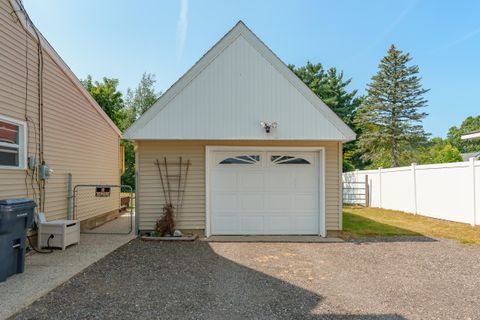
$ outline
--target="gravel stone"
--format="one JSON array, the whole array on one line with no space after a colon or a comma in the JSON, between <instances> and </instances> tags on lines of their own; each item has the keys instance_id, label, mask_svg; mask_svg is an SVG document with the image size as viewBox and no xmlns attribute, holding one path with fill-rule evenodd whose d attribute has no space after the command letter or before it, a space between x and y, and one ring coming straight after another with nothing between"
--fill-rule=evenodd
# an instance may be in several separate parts
<instances>
[{"instance_id":1,"label":"gravel stone","mask_svg":"<svg viewBox=\"0 0 480 320\"><path fill-rule=\"evenodd\" d=\"M118 249L12 317L12 319L271 319L480 319L480 247L463 245L447 240L420 241L400 239L387 241L331 243L208 243L203 241L187 242L144 242L136 239Z\"/></svg>"}]
</instances>

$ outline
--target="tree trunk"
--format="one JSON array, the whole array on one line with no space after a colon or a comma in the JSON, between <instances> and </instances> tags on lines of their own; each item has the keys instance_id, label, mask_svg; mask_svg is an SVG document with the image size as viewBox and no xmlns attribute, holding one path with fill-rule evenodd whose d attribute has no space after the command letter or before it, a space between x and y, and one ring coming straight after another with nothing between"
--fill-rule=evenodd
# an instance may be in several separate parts
<instances>
[{"instance_id":1,"label":"tree trunk","mask_svg":"<svg viewBox=\"0 0 480 320\"><path fill-rule=\"evenodd\" d=\"M391 144L392 144L391 148L392 166L393 167L397 167L399 166L398 161L398 152L397 148L398 148L397 142L394 135L393 137L392 135Z\"/></svg>"}]
</instances>

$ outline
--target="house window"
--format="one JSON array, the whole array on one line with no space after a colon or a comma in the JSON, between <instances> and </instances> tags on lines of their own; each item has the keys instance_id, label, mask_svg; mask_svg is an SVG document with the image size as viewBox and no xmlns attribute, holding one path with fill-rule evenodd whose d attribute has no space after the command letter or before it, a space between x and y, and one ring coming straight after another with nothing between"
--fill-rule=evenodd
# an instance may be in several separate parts
<instances>
[{"instance_id":1,"label":"house window","mask_svg":"<svg viewBox=\"0 0 480 320\"><path fill-rule=\"evenodd\" d=\"M260 160L260 156L258 155L239 155L241 156L230 157L223 160L218 164L255 164L259 162Z\"/></svg>"},{"instance_id":2,"label":"house window","mask_svg":"<svg viewBox=\"0 0 480 320\"><path fill-rule=\"evenodd\" d=\"M309 164L311 163L307 160L303 158L292 156L288 156L282 155L284 156L278 155L272 155L271 157L271 161L275 164Z\"/></svg>"},{"instance_id":3,"label":"house window","mask_svg":"<svg viewBox=\"0 0 480 320\"><path fill-rule=\"evenodd\" d=\"M26 166L26 123L6 117L0 115L0 168L15 168L24 169Z\"/></svg>"}]
</instances>

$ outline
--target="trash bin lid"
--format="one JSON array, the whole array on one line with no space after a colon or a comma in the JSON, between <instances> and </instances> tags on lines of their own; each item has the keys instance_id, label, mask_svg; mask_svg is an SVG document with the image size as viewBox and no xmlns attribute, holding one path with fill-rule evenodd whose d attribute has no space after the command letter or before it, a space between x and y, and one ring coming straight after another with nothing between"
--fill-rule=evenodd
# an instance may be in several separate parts
<instances>
[{"instance_id":1,"label":"trash bin lid","mask_svg":"<svg viewBox=\"0 0 480 320\"><path fill-rule=\"evenodd\" d=\"M33 203L34 205L34 201L32 199L26 198L19 198L15 199L8 199L0 200L0 204L1 206L5 206L20 205Z\"/></svg>"}]
</instances>

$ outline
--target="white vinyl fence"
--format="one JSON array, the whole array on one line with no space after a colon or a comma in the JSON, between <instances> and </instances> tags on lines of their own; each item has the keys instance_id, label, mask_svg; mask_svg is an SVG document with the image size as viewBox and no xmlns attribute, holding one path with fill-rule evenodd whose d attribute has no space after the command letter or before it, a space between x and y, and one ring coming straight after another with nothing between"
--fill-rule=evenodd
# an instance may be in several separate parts
<instances>
[{"instance_id":1,"label":"white vinyl fence","mask_svg":"<svg viewBox=\"0 0 480 320\"><path fill-rule=\"evenodd\" d=\"M401 167L388 169L366 170L343 173L344 186L350 183L366 181L364 176L368 175L368 206L402 211L452 221L468 223L474 225L480 225L480 162L472 158L467 162L462 162L428 165L419 165L413 164L408 167ZM344 198L354 198L355 190L344 188Z\"/></svg>"}]
</instances>

